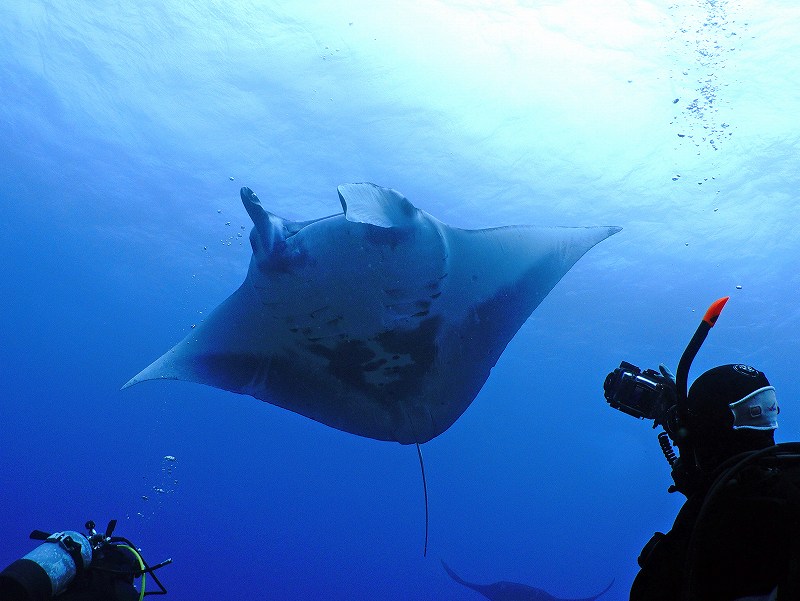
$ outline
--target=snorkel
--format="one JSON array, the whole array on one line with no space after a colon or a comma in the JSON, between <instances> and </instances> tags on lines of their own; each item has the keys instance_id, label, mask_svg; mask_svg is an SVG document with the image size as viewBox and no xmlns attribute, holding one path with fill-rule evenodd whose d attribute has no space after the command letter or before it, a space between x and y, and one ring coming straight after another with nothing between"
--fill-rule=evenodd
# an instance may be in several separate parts
<instances>
[{"instance_id":1,"label":"snorkel","mask_svg":"<svg viewBox=\"0 0 800 601\"><path fill-rule=\"evenodd\" d=\"M685 427L688 415L688 375L691 364L711 329L715 324L729 297L724 297L715 301L710 305L683 353L679 361L676 375L677 413L682 437L686 436ZM676 435L681 436L677 431Z\"/></svg>"},{"instance_id":2,"label":"snorkel","mask_svg":"<svg viewBox=\"0 0 800 601\"><path fill-rule=\"evenodd\" d=\"M697 480L699 469L696 463L691 435L687 427L688 421L688 374L692 363L700 348L706 339L711 329L715 324L729 297L724 297L715 301L710 305L683 353L679 361L675 378L676 390L676 419L673 427L669 433L680 451L680 458L669 461L673 468L673 477L676 485L670 487L669 492L680 491L688 496Z\"/></svg>"}]
</instances>

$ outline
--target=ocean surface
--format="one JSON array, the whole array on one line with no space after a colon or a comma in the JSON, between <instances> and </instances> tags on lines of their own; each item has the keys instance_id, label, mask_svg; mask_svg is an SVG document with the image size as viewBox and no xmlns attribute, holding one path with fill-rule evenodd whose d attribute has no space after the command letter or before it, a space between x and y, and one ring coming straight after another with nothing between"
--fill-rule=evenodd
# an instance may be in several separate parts
<instances>
[{"instance_id":1,"label":"ocean surface","mask_svg":"<svg viewBox=\"0 0 800 601\"><path fill-rule=\"evenodd\" d=\"M159 573L172 601L239 599L413 600L480 599L447 577L439 559L472 582L517 581L563 597L588 597L615 580L604 601L626 600L640 550L655 530L668 530L683 498L666 493L671 478L650 425L613 410L603 400L603 378L623 360L649 368L676 363L709 303L722 296L732 297L694 363L689 381L715 364L746 362L768 373L781 403L779 442L800 437L798 214L800 195L800 7L791 1L397 1L87 1L3 0L0 11L0 565L7 565L34 548L29 531L83 530L84 522L119 519L116 533L133 540L150 564L173 558ZM397 189L418 207L453 227L480 228L514 224L582 226L619 225L624 230L588 252L551 292L509 344L475 401L450 429L423 446L430 504L430 544L425 558L423 492L416 448L347 434L252 398L186 382L149 382L121 391L121 385L178 341L241 284L248 268L250 222L238 196L241 185L255 190L268 210L292 220L309 220L341 211L336 185L367 181Z\"/></svg>"}]
</instances>

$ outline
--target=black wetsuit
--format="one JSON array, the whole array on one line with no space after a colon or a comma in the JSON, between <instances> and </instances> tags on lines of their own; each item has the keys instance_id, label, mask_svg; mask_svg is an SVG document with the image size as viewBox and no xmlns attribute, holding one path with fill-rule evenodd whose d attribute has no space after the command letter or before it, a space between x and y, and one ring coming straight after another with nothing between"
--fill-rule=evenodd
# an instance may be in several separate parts
<instances>
[{"instance_id":1,"label":"black wetsuit","mask_svg":"<svg viewBox=\"0 0 800 601\"><path fill-rule=\"evenodd\" d=\"M800 540L800 465L778 467L762 460L755 464L745 467L732 477L702 486L688 498L668 534L657 533L638 557L641 568L632 586L630 601L729 601L750 595L767 595L779 584L779 599L798 599L798 563Z\"/></svg>"}]
</instances>

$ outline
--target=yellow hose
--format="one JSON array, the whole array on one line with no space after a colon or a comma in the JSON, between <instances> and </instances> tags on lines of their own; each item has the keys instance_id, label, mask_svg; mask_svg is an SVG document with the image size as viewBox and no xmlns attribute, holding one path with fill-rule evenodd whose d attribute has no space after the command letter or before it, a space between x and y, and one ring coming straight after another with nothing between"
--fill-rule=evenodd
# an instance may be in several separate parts
<instances>
[{"instance_id":1,"label":"yellow hose","mask_svg":"<svg viewBox=\"0 0 800 601\"><path fill-rule=\"evenodd\" d=\"M119 547L129 550L133 554L137 560L139 565L139 568L142 572L141 578L140 589L139 601L142 601L145 595L145 579L146 573L144 572L145 568L144 562L141 556L137 550L128 545L119 545Z\"/></svg>"}]
</instances>

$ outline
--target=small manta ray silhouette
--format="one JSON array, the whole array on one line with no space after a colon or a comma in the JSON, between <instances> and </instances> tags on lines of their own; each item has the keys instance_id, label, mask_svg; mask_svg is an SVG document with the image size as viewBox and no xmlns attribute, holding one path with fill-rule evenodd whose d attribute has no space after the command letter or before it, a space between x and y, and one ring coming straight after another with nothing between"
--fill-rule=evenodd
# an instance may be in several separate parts
<instances>
[{"instance_id":1,"label":"small manta ray silhouette","mask_svg":"<svg viewBox=\"0 0 800 601\"><path fill-rule=\"evenodd\" d=\"M602 591L595 595L578 599L568 599L556 597L541 589L518 583L503 581L484 585L468 582L459 577L445 562L441 560L444 569L453 580L466 587L473 589L492 601L593 601L607 592L613 584L614 580Z\"/></svg>"}]
</instances>

